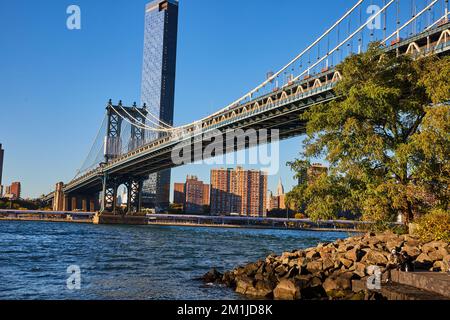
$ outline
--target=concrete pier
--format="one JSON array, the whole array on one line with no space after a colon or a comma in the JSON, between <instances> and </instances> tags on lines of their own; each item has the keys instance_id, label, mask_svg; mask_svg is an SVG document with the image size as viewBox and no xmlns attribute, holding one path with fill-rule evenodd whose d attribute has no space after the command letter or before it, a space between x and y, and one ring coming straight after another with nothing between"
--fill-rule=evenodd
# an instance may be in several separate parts
<instances>
[{"instance_id":1,"label":"concrete pier","mask_svg":"<svg viewBox=\"0 0 450 320\"><path fill-rule=\"evenodd\" d=\"M148 223L148 218L144 215L124 215L100 214L98 213L94 215L93 219L93 223L96 224L101 224L122 225L147 225Z\"/></svg>"}]
</instances>

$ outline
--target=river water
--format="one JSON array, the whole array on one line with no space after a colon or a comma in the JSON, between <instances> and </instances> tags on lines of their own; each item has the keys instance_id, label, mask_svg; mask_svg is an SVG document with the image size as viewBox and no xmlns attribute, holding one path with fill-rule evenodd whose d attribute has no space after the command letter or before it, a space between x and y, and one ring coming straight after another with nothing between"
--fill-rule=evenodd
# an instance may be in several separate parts
<instances>
[{"instance_id":1,"label":"river water","mask_svg":"<svg viewBox=\"0 0 450 320\"><path fill-rule=\"evenodd\" d=\"M347 237L347 233L327 232L309 232L305 231L205 228L140 226L112 226L84 224L0 221L0 299L187 299L244 299L229 289L218 286L207 286L195 279L205 274L213 265L222 271L232 269L236 266L261 259L272 253L280 254L285 251L310 247L325 242ZM80 289L69 290L66 283L69 276L66 269L72 265L80 266Z\"/></svg>"}]
</instances>

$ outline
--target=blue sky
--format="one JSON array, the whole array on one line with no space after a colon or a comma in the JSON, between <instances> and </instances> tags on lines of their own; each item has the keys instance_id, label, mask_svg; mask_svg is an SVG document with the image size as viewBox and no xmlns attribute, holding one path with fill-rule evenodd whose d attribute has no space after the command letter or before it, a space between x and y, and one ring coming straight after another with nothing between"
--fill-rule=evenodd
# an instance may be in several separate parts
<instances>
[{"instance_id":1,"label":"blue sky","mask_svg":"<svg viewBox=\"0 0 450 320\"><path fill-rule=\"evenodd\" d=\"M48 0L44 1L2 0L0 4L0 37L1 41L0 60L0 142L5 148L4 184L21 180L24 197L35 197L50 191L58 181L69 181L84 160L104 116L106 103L109 98L129 104L139 100L141 74L145 0ZM188 123L223 107L262 81L268 71L280 68L320 34L335 20L354 4L353 0L340 1L330 0L306 1L290 0L180 0L175 113L175 124ZM301 150L301 136L281 143L281 162L280 175L269 177L269 188L275 191L279 176L282 180L289 191L295 182L285 163L295 158ZM186 174L194 174L208 182L211 167L192 165L173 169L172 183L184 181ZM82 16L82 30L71 30L66 29L66 8L72 4L80 5Z\"/></svg>"}]
</instances>

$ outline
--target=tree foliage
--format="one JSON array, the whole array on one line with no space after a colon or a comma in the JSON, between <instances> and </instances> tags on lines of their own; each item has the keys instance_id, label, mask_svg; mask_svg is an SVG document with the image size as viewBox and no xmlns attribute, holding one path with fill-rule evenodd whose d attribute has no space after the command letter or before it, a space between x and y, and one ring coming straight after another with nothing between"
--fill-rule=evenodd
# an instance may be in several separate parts
<instances>
[{"instance_id":1,"label":"tree foliage","mask_svg":"<svg viewBox=\"0 0 450 320\"><path fill-rule=\"evenodd\" d=\"M291 203L306 207L305 211L310 217L318 219L335 217L338 212L348 210L360 212L364 219L375 221L392 220L400 211L410 220L432 208L448 210L449 202L448 186L450 173L449 155L450 107L444 103L450 100L450 58L428 57L414 60L407 56L400 56L382 51L378 43L371 45L367 52L349 57L337 68L344 78L334 88L338 98L333 101L312 107L300 117L307 122L307 137L302 158L288 164L297 173L314 158L324 158L330 165L329 174L309 184L297 187L288 197Z\"/></svg>"},{"instance_id":2,"label":"tree foliage","mask_svg":"<svg viewBox=\"0 0 450 320\"><path fill-rule=\"evenodd\" d=\"M439 209L433 209L430 213L423 216L418 219L417 223L417 227L416 234L425 242L436 240L442 240L450 243L450 212Z\"/></svg>"}]
</instances>

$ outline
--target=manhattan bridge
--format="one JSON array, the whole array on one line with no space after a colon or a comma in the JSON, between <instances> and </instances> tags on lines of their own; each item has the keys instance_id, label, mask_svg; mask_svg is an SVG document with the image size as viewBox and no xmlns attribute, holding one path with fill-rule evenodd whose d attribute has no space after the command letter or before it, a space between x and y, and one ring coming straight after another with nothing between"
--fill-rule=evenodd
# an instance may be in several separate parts
<instances>
[{"instance_id":1,"label":"manhattan bridge","mask_svg":"<svg viewBox=\"0 0 450 320\"><path fill-rule=\"evenodd\" d=\"M108 101L105 117L92 146L82 166L72 181L57 184L56 191L44 197L45 201L52 202L54 211L98 211L102 214L116 214L118 186L125 185L127 189L127 216L141 212L141 197L143 182L150 174L181 165L172 160L172 154L180 151L186 146L199 149L201 155L214 136L221 135L225 138L226 131L240 129L244 130L275 129L279 132L277 139L286 139L305 133L305 124L300 121L300 114L309 107L336 99L334 88L343 76L335 69L346 57L366 51L370 43L378 41L385 51L395 52L399 55L410 55L414 58L430 55L446 55L450 49L449 0L359 0L331 25L314 41L277 72L269 73L264 81L238 99L214 113L195 122L175 127L161 121L145 106L127 105ZM238 144L233 141L234 148L223 148L224 154L249 147L248 143Z\"/></svg>"}]
</instances>

